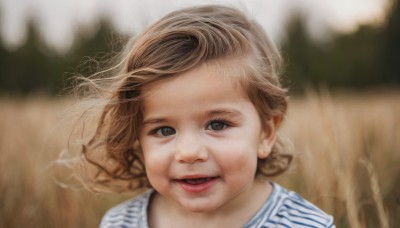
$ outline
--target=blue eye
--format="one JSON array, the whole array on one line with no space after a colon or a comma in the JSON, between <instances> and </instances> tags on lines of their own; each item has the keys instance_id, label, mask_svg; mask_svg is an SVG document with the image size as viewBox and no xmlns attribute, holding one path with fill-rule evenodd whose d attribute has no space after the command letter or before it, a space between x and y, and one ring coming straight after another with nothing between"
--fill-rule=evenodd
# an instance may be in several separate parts
<instances>
[{"instance_id":1,"label":"blue eye","mask_svg":"<svg viewBox=\"0 0 400 228\"><path fill-rule=\"evenodd\" d=\"M159 135L160 136L168 136L172 135L176 133L175 129L174 129L170 127L161 127L155 130L155 134Z\"/></svg>"},{"instance_id":2,"label":"blue eye","mask_svg":"<svg viewBox=\"0 0 400 228\"><path fill-rule=\"evenodd\" d=\"M209 123L207 126L208 131L209 130L216 131L220 131L226 129L229 125L224 121L219 120L215 120L210 122Z\"/></svg>"}]
</instances>

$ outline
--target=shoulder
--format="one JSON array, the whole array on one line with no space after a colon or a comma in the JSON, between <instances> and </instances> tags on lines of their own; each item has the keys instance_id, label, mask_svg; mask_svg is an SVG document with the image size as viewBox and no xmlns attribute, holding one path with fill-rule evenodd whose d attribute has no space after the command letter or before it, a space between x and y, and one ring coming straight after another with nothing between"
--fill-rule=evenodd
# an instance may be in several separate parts
<instances>
[{"instance_id":1,"label":"shoulder","mask_svg":"<svg viewBox=\"0 0 400 228\"><path fill-rule=\"evenodd\" d=\"M274 192L272 196L272 210L270 216L264 224L268 226L265 227L319 227L335 227L332 216L327 214L316 206L304 199L298 194L292 191L290 191L277 184L273 183L274 188Z\"/></svg>"},{"instance_id":2,"label":"shoulder","mask_svg":"<svg viewBox=\"0 0 400 228\"><path fill-rule=\"evenodd\" d=\"M150 197L153 191L150 190L132 199L126 201L108 210L103 217L99 227L103 228L129 227L147 227L147 214L146 216L147 207Z\"/></svg>"}]
</instances>

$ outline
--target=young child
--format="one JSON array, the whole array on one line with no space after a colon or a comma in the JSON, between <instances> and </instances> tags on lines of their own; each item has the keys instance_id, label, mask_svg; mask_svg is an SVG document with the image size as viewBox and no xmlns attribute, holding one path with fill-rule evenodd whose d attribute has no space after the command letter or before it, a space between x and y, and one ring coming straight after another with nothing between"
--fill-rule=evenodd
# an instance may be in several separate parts
<instances>
[{"instance_id":1,"label":"young child","mask_svg":"<svg viewBox=\"0 0 400 228\"><path fill-rule=\"evenodd\" d=\"M235 8L212 5L182 9L169 14L154 24L128 44L118 65L120 70L107 89L109 94L93 137L83 148L84 158L99 171L94 178L97 184L111 186L113 181L119 185L117 191L145 189L144 193L109 210L101 221L101 227L334 227L332 218L297 194L265 179L277 175L288 169L292 156L282 151L284 147L277 134L287 107L286 89L282 88L279 77L281 62L280 56L259 25ZM103 159L97 159L102 152L106 153Z\"/></svg>"}]
</instances>

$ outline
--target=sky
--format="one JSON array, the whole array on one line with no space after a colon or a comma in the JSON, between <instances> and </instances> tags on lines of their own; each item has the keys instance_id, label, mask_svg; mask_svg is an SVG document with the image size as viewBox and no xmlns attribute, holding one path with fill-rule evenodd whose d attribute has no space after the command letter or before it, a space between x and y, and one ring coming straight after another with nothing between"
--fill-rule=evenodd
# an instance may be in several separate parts
<instances>
[{"instance_id":1,"label":"sky","mask_svg":"<svg viewBox=\"0 0 400 228\"><path fill-rule=\"evenodd\" d=\"M277 43L284 37L284 27L294 12L299 11L307 17L307 27L312 35L318 39L325 39L331 31L340 32L350 32L355 30L359 24L371 23L378 24L383 22L385 13L390 5L390 0L338 0L332 1L322 0L187 0L76 0L0 0L0 31L1 39L8 49L13 50L23 45L26 40L27 28L27 20L33 20L46 44L59 52L66 52L73 45L76 32L82 31L89 36L95 33L99 27L100 16L108 18L119 32L129 34L139 33L147 26L169 12L187 6L198 5L211 3L232 5L245 10L257 20L265 29L273 41Z\"/></svg>"}]
</instances>

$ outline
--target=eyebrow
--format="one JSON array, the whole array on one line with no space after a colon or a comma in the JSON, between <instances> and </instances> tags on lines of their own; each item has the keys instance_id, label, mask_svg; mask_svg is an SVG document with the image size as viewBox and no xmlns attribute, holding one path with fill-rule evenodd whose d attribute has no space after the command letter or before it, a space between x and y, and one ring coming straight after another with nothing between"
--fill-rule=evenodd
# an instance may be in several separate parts
<instances>
[{"instance_id":1,"label":"eyebrow","mask_svg":"<svg viewBox=\"0 0 400 228\"><path fill-rule=\"evenodd\" d=\"M163 118L149 118L146 120L144 120L142 124L143 126L155 124L159 124L167 122L167 119Z\"/></svg>"},{"instance_id":2,"label":"eyebrow","mask_svg":"<svg viewBox=\"0 0 400 228\"><path fill-rule=\"evenodd\" d=\"M208 118L212 118L216 116L221 116L241 118L243 115L240 111L235 109L229 108L221 108L223 109L219 109L208 111L207 111L203 114ZM143 126L146 126L156 124L160 124L168 122L167 118L146 118L142 123Z\"/></svg>"},{"instance_id":3,"label":"eyebrow","mask_svg":"<svg viewBox=\"0 0 400 228\"><path fill-rule=\"evenodd\" d=\"M237 117L242 117L242 113L238 110L229 108L222 108L224 109L219 109L213 110L209 112L207 112L206 116L211 117L216 116L220 116Z\"/></svg>"}]
</instances>

